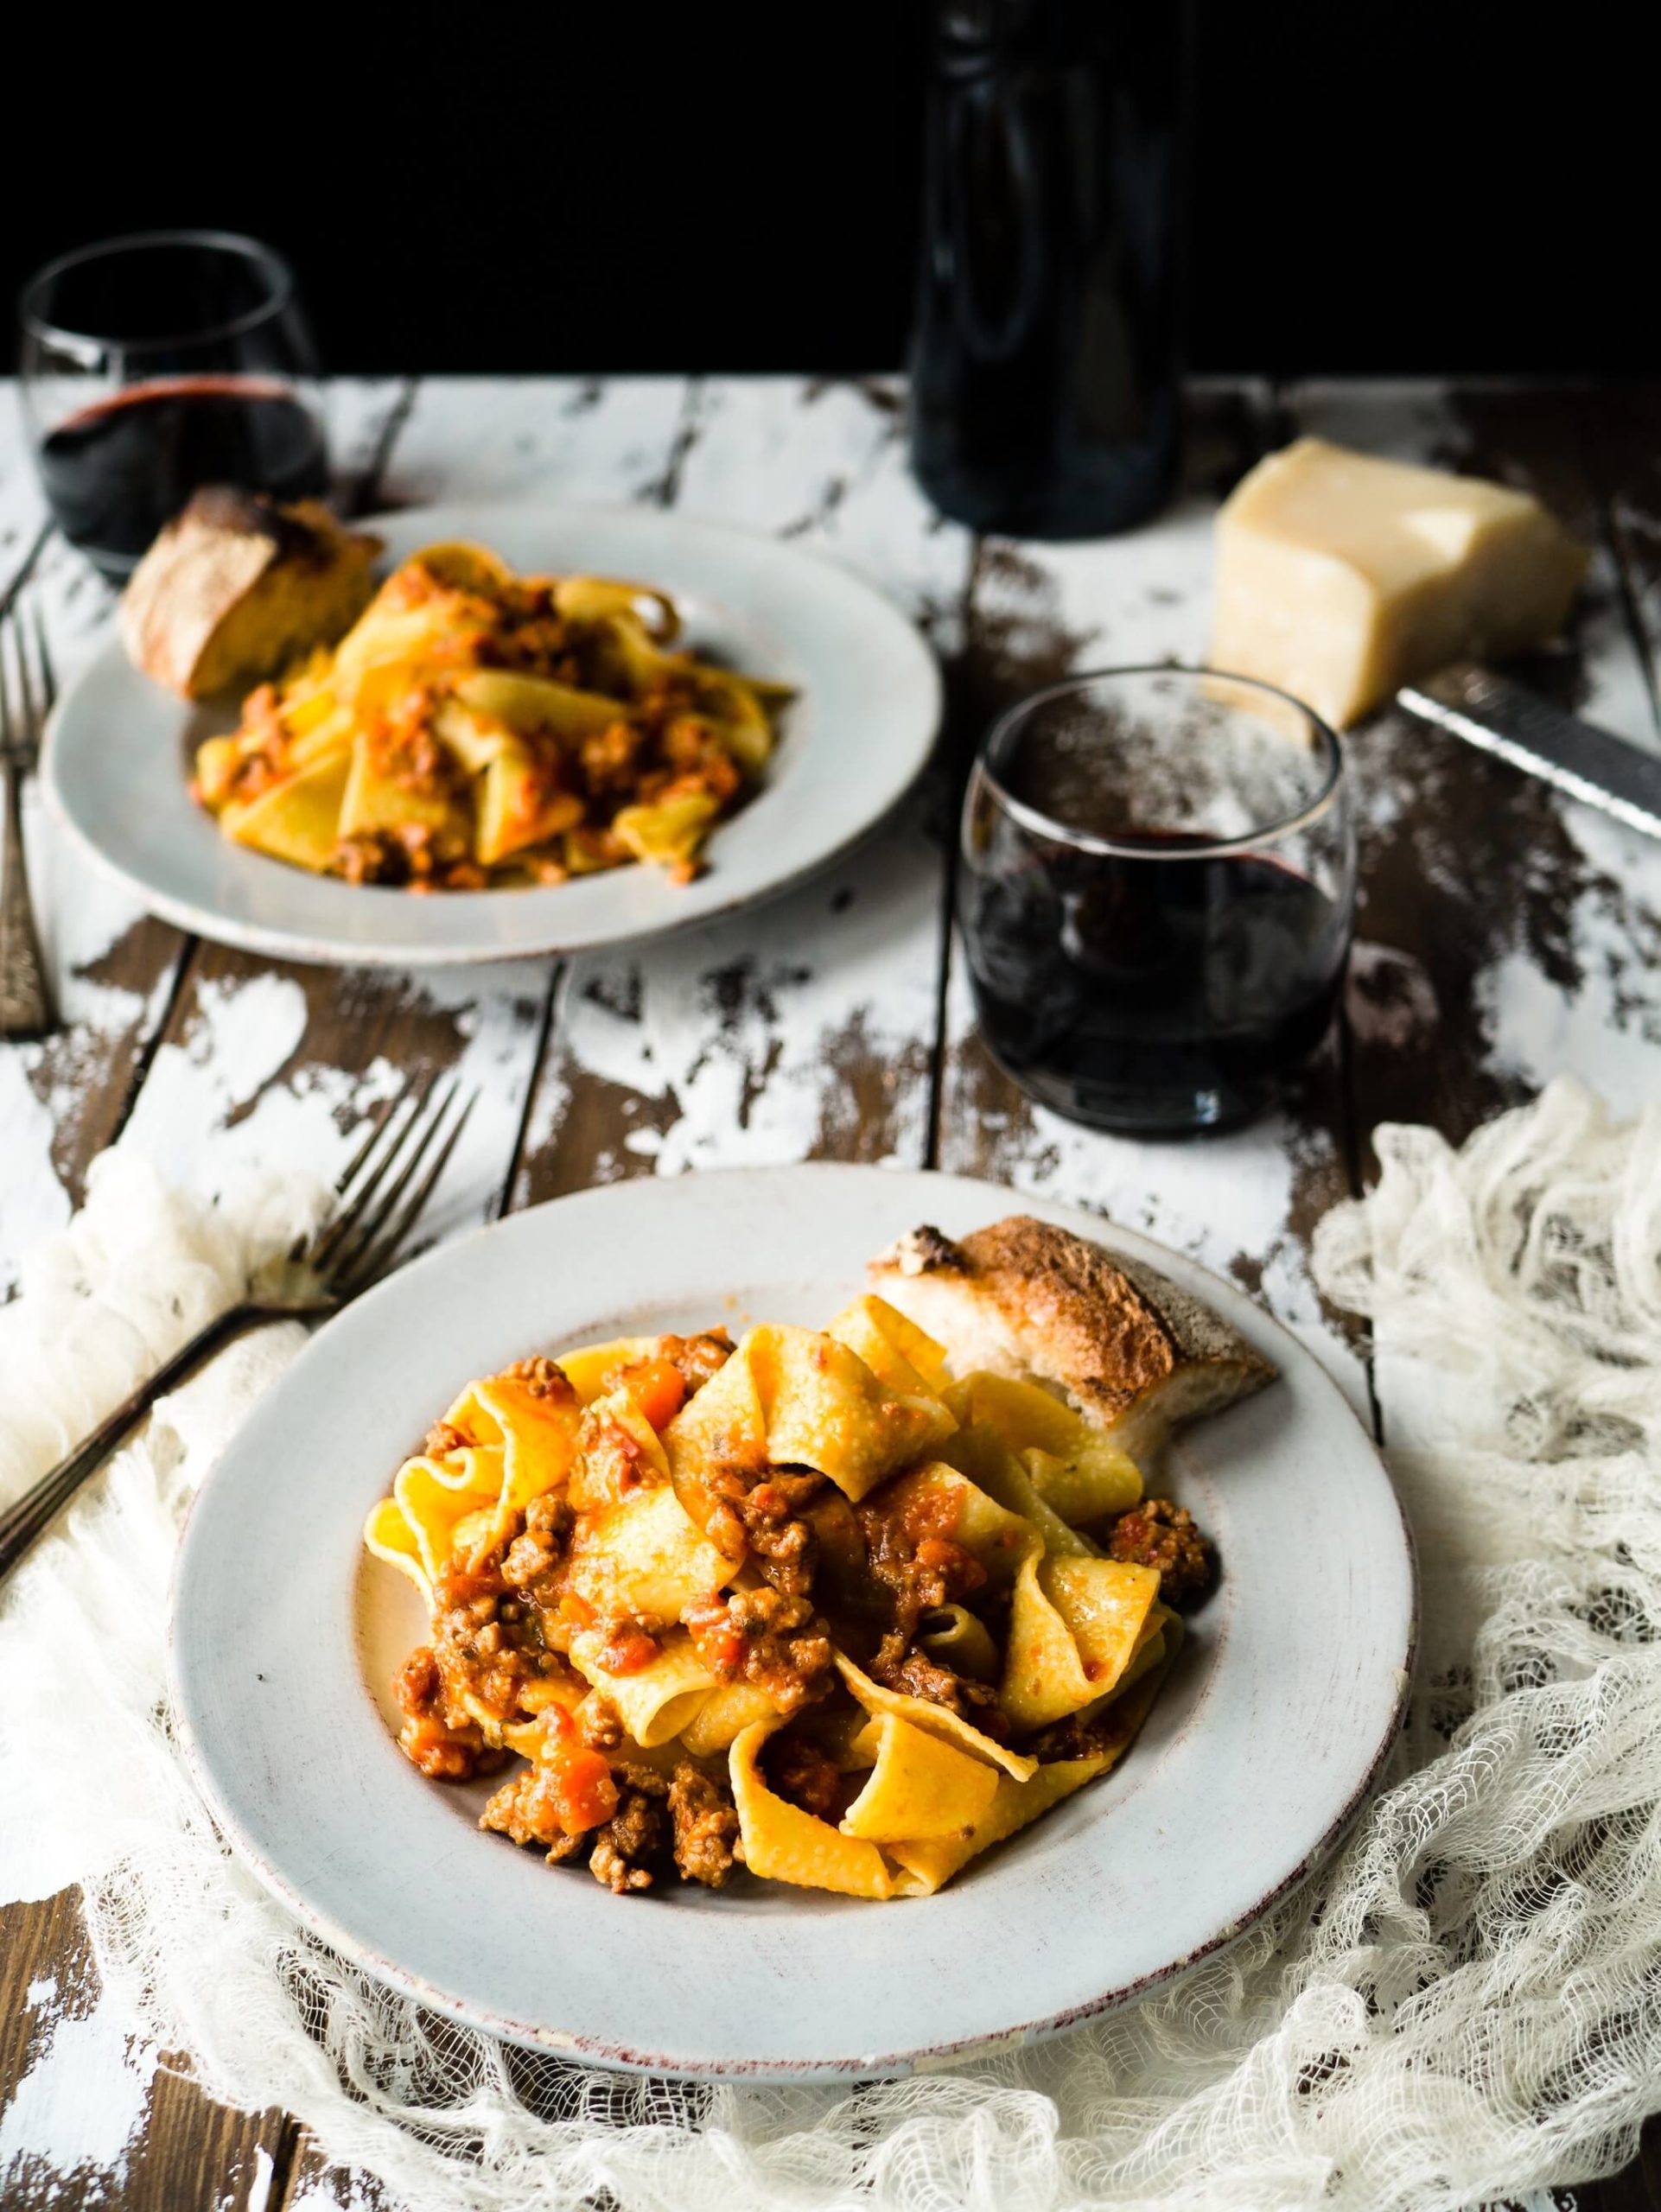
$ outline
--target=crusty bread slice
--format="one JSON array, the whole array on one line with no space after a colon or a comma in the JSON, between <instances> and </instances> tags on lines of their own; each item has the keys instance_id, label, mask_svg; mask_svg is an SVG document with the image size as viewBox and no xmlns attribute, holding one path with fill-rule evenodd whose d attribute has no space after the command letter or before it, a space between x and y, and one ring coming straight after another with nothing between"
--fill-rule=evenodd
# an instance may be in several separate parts
<instances>
[{"instance_id":1,"label":"crusty bread slice","mask_svg":"<svg viewBox=\"0 0 1661 2212\"><path fill-rule=\"evenodd\" d=\"M336 642L363 610L372 592L372 568L382 543L372 536L347 531L317 501L283 505L262 495L217 486L200 490L149 549L127 584L119 609L119 632L130 659L146 674L188 698L201 698L267 679L314 645Z\"/></svg>"},{"instance_id":2,"label":"crusty bread slice","mask_svg":"<svg viewBox=\"0 0 1661 2212\"><path fill-rule=\"evenodd\" d=\"M945 1346L957 1373L980 1369L1041 1383L1064 1398L1136 1458L1150 1458L1173 1426L1217 1411L1268 1384L1277 1371L1210 1308L1149 1268L1029 1217L1014 1215L956 1242L926 1225L909 1233L869 1266L874 1289Z\"/></svg>"}]
</instances>

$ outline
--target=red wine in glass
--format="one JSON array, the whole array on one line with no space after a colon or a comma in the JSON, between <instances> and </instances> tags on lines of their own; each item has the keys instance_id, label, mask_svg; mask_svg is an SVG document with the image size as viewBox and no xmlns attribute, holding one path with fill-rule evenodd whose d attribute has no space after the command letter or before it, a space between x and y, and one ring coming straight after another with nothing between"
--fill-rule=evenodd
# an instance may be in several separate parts
<instances>
[{"instance_id":1,"label":"red wine in glass","mask_svg":"<svg viewBox=\"0 0 1661 2212\"><path fill-rule=\"evenodd\" d=\"M325 493L328 480L327 447L314 411L289 387L272 378L220 374L164 378L130 385L69 416L46 436L39 453L40 474L50 507L65 537L99 567L119 577L130 569L163 526L206 484L230 484L265 492L284 501Z\"/></svg>"},{"instance_id":2,"label":"red wine in glass","mask_svg":"<svg viewBox=\"0 0 1661 2212\"><path fill-rule=\"evenodd\" d=\"M329 472L315 354L292 271L282 257L254 239L217 231L168 230L117 238L63 255L32 277L20 298L20 383L42 488L63 534L111 581L120 582L197 489L218 483L290 500L325 493Z\"/></svg>"},{"instance_id":3,"label":"red wine in glass","mask_svg":"<svg viewBox=\"0 0 1661 2212\"><path fill-rule=\"evenodd\" d=\"M958 907L974 1003L985 1041L1009 1073L1038 1102L1091 1126L1151 1135L1238 1123L1263 1108L1326 1034L1340 993L1353 918L1354 836L1339 741L1306 709L1263 688L1192 670L1117 670L1061 683L1021 703L994 726L975 766L964 805Z\"/></svg>"},{"instance_id":4,"label":"red wine in glass","mask_svg":"<svg viewBox=\"0 0 1661 2212\"><path fill-rule=\"evenodd\" d=\"M1150 1126L1196 1104L1206 1127L1241 1121L1263 1104L1282 1075L1304 1059L1324 1038L1338 999L1347 940L1346 918L1339 903L1296 868L1269 855L1244 854L1181 859L1186 839L1174 836L1159 859L1096 857L1085 872L1029 854L1011 870L974 870L967 880L964 908L972 989L982 1030L994 1055L1019 1083L1070 1118L1115 1128Z\"/></svg>"}]
</instances>

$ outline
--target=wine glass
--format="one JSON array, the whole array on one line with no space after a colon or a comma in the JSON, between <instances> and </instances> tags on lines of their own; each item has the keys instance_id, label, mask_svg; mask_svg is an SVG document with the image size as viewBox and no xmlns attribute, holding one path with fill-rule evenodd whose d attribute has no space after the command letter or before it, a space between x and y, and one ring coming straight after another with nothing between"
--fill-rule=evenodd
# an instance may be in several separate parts
<instances>
[{"instance_id":1,"label":"wine glass","mask_svg":"<svg viewBox=\"0 0 1661 2212\"><path fill-rule=\"evenodd\" d=\"M22 398L37 467L48 504L63 534L111 582L124 578L162 528L203 484L230 484L289 500L326 492L329 467L316 356L290 266L274 251L247 237L211 230L163 230L121 237L62 255L31 277L20 296Z\"/></svg>"},{"instance_id":2,"label":"wine glass","mask_svg":"<svg viewBox=\"0 0 1661 2212\"><path fill-rule=\"evenodd\" d=\"M1144 1135L1176 1134L1239 1122L1262 1108L1326 1035L1341 988L1352 926L1357 846L1341 741L1311 710L1270 687L1196 668L1118 668L1059 682L1016 705L992 726L974 766L963 815L958 910L979 1026L996 1058L1038 1101L1089 1125Z\"/></svg>"}]
</instances>

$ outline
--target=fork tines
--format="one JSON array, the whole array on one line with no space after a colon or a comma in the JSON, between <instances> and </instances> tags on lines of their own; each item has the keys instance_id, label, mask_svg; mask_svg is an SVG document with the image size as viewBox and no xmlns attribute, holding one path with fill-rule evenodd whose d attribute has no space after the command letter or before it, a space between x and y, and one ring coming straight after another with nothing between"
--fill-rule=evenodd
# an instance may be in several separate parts
<instances>
[{"instance_id":1,"label":"fork tines","mask_svg":"<svg viewBox=\"0 0 1661 2212\"><path fill-rule=\"evenodd\" d=\"M455 1149L477 1097L476 1090L462 1097L459 1077L440 1087L436 1074L409 1077L337 1181L341 1209L313 1243L307 1258L332 1289L344 1299L367 1287L385 1271L422 1215Z\"/></svg>"},{"instance_id":2,"label":"fork tines","mask_svg":"<svg viewBox=\"0 0 1661 2212\"><path fill-rule=\"evenodd\" d=\"M55 1015L29 890L19 793L22 777L37 761L45 722L55 696L55 681L38 606L34 609L32 650L15 588L10 599L0 603L0 1037L13 1039L41 1039L55 1027Z\"/></svg>"},{"instance_id":3,"label":"fork tines","mask_svg":"<svg viewBox=\"0 0 1661 2212\"><path fill-rule=\"evenodd\" d=\"M26 626L19 602L13 601L0 616L0 748L21 770L32 768L37 759L44 725L56 696L55 678L38 607L35 607L33 623ZM32 654L27 632L30 627L34 634Z\"/></svg>"}]
</instances>

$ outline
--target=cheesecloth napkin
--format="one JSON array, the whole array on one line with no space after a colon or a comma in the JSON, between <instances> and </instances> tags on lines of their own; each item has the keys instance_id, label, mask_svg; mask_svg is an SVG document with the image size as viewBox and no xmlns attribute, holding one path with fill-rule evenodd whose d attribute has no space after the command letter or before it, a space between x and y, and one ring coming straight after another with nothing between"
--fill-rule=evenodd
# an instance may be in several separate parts
<instances>
[{"instance_id":1,"label":"cheesecloth napkin","mask_svg":"<svg viewBox=\"0 0 1661 2212\"><path fill-rule=\"evenodd\" d=\"M0 1896L81 1883L101 1975L142 2037L186 2055L207 2089L236 2106L296 2112L332 2159L372 2171L395 2202L433 2212L608 2205L633 2212L859 2208L859 2212L1049 2212L1049 2208L1432 2208L1594 2176L1626 2162L1661 2081L1661 1109L1617 1130L1588 1092L1566 1080L1454 1151L1424 1128L1385 1128L1378 1188L1321 1225L1314 1267L1330 1298L1371 1318L1392 1407L1410 1409L1390 1462L1416 1529L1423 1580L1424 1647L1410 1720L1380 1795L1323 1875L1220 1958L1105 2023L1038 2048L897 2083L823 2088L688 2088L592 2073L436 2022L298 1933L226 1853L174 1756L162 1698L164 1597L178 1515L242 1414L296 1348L293 1327L245 1343L170 1402L16 1579L0 1608ZM309 1185L267 1183L212 1209L163 1188L119 1151L99 1162L82 1215L32 1263L22 1296L0 1313L0 1497L8 1496L319 1204Z\"/></svg>"}]
</instances>

